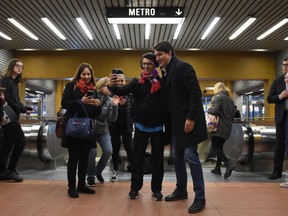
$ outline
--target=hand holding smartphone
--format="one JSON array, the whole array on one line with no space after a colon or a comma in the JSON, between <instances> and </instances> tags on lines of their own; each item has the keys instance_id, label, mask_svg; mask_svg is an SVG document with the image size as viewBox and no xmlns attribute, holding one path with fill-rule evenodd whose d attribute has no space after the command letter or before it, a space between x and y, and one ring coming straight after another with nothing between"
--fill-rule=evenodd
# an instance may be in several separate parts
<instances>
[{"instance_id":1,"label":"hand holding smartphone","mask_svg":"<svg viewBox=\"0 0 288 216\"><path fill-rule=\"evenodd\" d=\"M93 91L89 90L88 90L86 94L88 97L93 96Z\"/></svg>"}]
</instances>

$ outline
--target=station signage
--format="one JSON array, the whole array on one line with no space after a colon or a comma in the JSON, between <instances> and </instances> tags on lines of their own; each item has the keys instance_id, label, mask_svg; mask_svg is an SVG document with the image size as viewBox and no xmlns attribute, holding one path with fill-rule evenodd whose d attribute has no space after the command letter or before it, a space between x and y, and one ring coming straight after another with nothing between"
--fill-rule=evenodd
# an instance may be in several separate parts
<instances>
[{"instance_id":1,"label":"station signage","mask_svg":"<svg viewBox=\"0 0 288 216\"><path fill-rule=\"evenodd\" d=\"M107 18L179 18L184 17L184 7L168 7L170 8L164 7L129 7L115 8L110 7L106 8L106 14Z\"/></svg>"}]
</instances>

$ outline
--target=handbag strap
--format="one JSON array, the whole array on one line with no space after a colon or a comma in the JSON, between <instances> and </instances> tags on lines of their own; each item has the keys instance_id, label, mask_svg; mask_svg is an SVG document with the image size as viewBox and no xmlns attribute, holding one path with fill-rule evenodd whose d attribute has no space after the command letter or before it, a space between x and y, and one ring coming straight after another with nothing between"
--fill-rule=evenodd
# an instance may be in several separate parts
<instances>
[{"instance_id":1,"label":"handbag strap","mask_svg":"<svg viewBox=\"0 0 288 216\"><path fill-rule=\"evenodd\" d=\"M89 117L86 109L83 103L81 101L80 104L82 108L82 109L84 112L86 118L88 118ZM73 117L77 117L78 111L78 110L74 113Z\"/></svg>"}]
</instances>

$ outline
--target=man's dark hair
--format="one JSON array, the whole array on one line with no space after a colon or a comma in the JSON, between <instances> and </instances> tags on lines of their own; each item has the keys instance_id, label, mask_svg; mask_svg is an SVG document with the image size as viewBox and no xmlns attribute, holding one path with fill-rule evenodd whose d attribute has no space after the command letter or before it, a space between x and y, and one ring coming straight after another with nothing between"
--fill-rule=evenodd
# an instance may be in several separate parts
<instances>
[{"instance_id":1,"label":"man's dark hair","mask_svg":"<svg viewBox=\"0 0 288 216\"><path fill-rule=\"evenodd\" d=\"M143 54L140 60L140 65L143 70L142 65L144 57L145 58L150 60L153 61L155 67L158 67L159 65L159 64L156 59L156 56L152 53L147 53Z\"/></svg>"},{"instance_id":2,"label":"man's dark hair","mask_svg":"<svg viewBox=\"0 0 288 216\"><path fill-rule=\"evenodd\" d=\"M174 56L175 56L175 52L173 47L172 46L170 42L166 41L162 41L158 42L155 46L154 44L153 49L154 50L167 53L170 51L171 51L171 55Z\"/></svg>"}]
</instances>

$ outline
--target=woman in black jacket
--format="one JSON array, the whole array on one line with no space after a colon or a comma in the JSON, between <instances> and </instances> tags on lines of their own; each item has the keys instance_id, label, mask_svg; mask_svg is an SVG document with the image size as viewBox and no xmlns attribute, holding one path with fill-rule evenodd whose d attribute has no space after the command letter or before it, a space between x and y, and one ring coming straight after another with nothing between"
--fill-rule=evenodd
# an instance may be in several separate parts
<instances>
[{"instance_id":1,"label":"woman in black jacket","mask_svg":"<svg viewBox=\"0 0 288 216\"><path fill-rule=\"evenodd\" d=\"M22 81L22 72L24 67L22 61L19 59L12 59L9 63L6 72L5 76L1 80L1 86L6 89L5 92L5 98L7 103L13 110L18 117L15 121L3 126L3 137L2 141L0 145L0 179L5 180L13 180L20 183L23 179L16 171L16 166L19 159L26 145L26 141L24 133L18 120L19 120L20 113L30 113L34 110L30 107L27 107L22 104L19 98L18 83Z\"/></svg>"},{"instance_id":2,"label":"woman in black jacket","mask_svg":"<svg viewBox=\"0 0 288 216\"><path fill-rule=\"evenodd\" d=\"M90 64L83 63L79 65L79 66L71 82L66 85L62 97L61 106L65 109L67 109L66 119L63 125L65 125L70 117L74 116L75 112L78 112L77 117L85 117L85 115L81 104L83 104L87 112L89 117L94 118L101 113L100 102L98 99L93 99L92 96L88 96L87 93L89 91L94 91L95 81L93 70ZM67 146L69 155L67 170L68 184L68 195L73 198L79 197L78 191L80 193L94 194L95 191L85 186L85 180L88 162L88 157L90 148L96 147L96 143L95 139L87 140L82 139L78 138L73 138L65 136L62 140L62 146ZM78 165L78 186L76 191L76 179L77 163Z\"/></svg>"},{"instance_id":3,"label":"woman in black jacket","mask_svg":"<svg viewBox=\"0 0 288 216\"><path fill-rule=\"evenodd\" d=\"M235 111L235 106L233 101L229 95L229 90L223 82L217 82L214 87L214 95L209 108L207 111L210 114L219 116L218 126L216 132L211 132L212 147L217 156L216 166L211 172L218 175L221 175L221 171L220 167L222 162L226 165L226 171L223 178L227 179L235 168L234 161L226 157L223 148L225 141L229 138L231 133L232 123L234 117Z\"/></svg>"},{"instance_id":4,"label":"woman in black jacket","mask_svg":"<svg viewBox=\"0 0 288 216\"><path fill-rule=\"evenodd\" d=\"M111 77L109 86L111 91L118 96L124 95L128 95L129 93L133 93L134 99L134 115L133 120L135 125L135 129L133 145L132 173L130 190L129 195L129 199L136 199L139 195L139 191L143 185L143 163L146 150L150 138L152 152L152 176L151 185L152 195L155 200L159 201L163 199L162 192L161 194L164 171L163 158L164 146L163 137L164 139L163 126L164 122L163 111L163 94L160 82L160 78L156 69L158 66L155 55L152 53L147 53L142 56L141 61L142 72L140 78L134 78L126 85L122 87L116 86L117 82L117 75Z\"/></svg>"}]
</instances>

